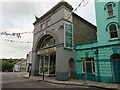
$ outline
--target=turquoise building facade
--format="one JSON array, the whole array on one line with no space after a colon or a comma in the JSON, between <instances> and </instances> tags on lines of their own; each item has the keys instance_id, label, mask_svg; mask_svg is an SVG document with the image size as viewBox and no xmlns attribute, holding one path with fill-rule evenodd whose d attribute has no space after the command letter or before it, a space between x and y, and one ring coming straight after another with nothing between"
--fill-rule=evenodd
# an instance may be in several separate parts
<instances>
[{"instance_id":1,"label":"turquoise building facade","mask_svg":"<svg viewBox=\"0 0 120 90\"><path fill-rule=\"evenodd\" d=\"M113 83L120 83L120 0L103 0L105 1L99 0L95 0L96 17L97 27L97 40L92 41L87 43L78 44L75 46L76 54L76 75L77 79L84 79L96 81L100 82Z\"/></svg>"}]
</instances>

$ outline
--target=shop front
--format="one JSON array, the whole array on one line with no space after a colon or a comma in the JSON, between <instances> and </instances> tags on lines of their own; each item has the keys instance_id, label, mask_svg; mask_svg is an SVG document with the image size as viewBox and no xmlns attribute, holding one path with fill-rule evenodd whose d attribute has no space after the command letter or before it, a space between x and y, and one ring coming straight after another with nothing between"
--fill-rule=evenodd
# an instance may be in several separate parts
<instances>
[{"instance_id":1,"label":"shop front","mask_svg":"<svg viewBox=\"0 0 120 90\"><path fill-rule=\"evenodd\" d=\"M56 54L55 39L51 36L49 36L45 38L42 42L38 51L37 50L37 54L39 59L39 74L42 75L44 71L44 74L47 76L55 75L56 60Z\"/></svg>"}]
</instances>

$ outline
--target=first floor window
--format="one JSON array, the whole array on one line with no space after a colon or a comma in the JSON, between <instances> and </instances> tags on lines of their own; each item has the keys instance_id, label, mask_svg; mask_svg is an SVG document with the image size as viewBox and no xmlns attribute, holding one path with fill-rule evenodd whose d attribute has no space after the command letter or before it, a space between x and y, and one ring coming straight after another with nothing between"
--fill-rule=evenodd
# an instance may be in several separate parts
<instances>
[{"instance_id":1,"label":"first floor window","mask_svg":"<svg viewBox=\"0 0 120 90\"><path fill-rule=\"evenodd\" d=\"M117 27L115 24L111 24L109 27L110 36L111 40L113 38L118 38Z\"/></svg>"},{"instance_id":2,"label":"first floor window","mask_svg":"<svg viewBox=\"0 0 120 90\"><path fill-rule=\"evenodd\" d=\"M113 7L112 4L108 4L110 5L107 5L108 15L110 17L114 15L113 11Z\"/></svg>"}]
</instances>

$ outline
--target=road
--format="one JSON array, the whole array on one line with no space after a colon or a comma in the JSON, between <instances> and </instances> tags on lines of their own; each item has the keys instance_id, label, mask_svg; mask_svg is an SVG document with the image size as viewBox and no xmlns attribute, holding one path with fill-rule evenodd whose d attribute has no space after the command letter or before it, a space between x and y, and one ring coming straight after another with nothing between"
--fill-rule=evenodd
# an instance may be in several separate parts
<instances>
[{"instance_id":1,"label":"road","mask_svg":"<svg viewBox=\"0 0 120 90\"><path fill-rule=\"evenodd\" d=\"M61 85L49 83L40 81L37 81L29 79L23 77L19 77L18 73L2 73L2 88L79 88L79 90L83 90L84 87L85 89L86 90L88 88L88 90L93 90L96 88L90 88L81 86L66 85ZM99 90L105 90L103 89L96 89Z\"/></svg>"}]
</instances>

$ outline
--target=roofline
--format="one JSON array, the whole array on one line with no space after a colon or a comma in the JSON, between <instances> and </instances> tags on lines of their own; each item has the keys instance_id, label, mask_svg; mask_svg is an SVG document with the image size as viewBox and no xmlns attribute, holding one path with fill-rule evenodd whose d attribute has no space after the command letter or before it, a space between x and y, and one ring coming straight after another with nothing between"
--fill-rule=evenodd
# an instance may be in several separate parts
<instances>
[{"instance_id":1,"label":"roofline","mask_svg":"<svg viewBox=\"0 0 120 90\"><path fill-rule=\"evenodd\" d=\"M39 21L47 16L53 12L61 6L63 5L70 9L71 10L73 10L73 8L68 2L62 1L64 2L60 2L58 3L49 10L43 15L34 22L33 25L34 25L39 22Z\"/></svg>"},{"instance_id":2,"label":"roofline","mask_svg":"<svg viewBox=\"0 0 120 90\"><path fill-rule=\"evenodd\" d=\"M75 13L71 13L74 15L83 20L87 23L91 25L95 28L96 28L96 32L97 30L97 26L91 23L85 19L81 17Z\"/></svg>"}]
</instances>

